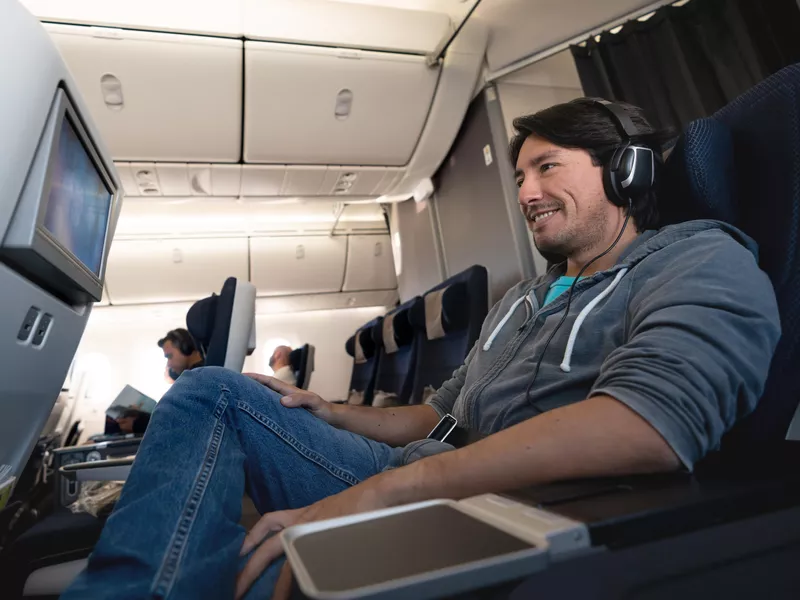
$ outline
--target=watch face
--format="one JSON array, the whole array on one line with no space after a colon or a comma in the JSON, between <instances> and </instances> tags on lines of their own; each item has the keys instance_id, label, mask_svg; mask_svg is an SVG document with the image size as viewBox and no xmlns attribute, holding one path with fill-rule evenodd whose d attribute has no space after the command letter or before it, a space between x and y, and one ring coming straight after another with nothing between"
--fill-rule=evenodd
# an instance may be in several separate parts
<instances>
[{"instance_id":1,"label":"watch face","mask_svg":"<svg viewBox=\"0 0 800 600\"><path fill-rule=\"evenodd\" d=\"M450 415L445 415L436 426L430 434L428 438L440 441L443 441L455 426L457 422L455 418Z\"/></svg>"}]
</instances>

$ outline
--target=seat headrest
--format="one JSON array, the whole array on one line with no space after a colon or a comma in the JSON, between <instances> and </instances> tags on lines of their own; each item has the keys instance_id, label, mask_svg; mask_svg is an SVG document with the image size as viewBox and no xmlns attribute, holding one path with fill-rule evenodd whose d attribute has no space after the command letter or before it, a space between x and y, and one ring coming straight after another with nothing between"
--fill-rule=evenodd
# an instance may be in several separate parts
<instances>
[{"instance_id":1,"label":"seat headrest","mask_svg":"<svg viewBox=\"0 0 800 600\"><path fill-rule=\"evenodd\" d=\"M351 338L347 340L345 347L347 352L354 358L356 364L364 364L376 355L377 348L373 336L373 327L382 325L383 317L378 317L362 326Z\"/></svg>"},{"instance_id":2,"label":"seat headrest","mask_svg":"<svg viewBox=\"0 0 800 600\"><path fill-rule=\"evenodd\" d=\"M712 219L734 224L740 219L736 193L733 145L730 129L723 123L711 117L691 122L679 139L665 163L658 188L659 208L661 226L696 219Z\"/></svg>"},{"instance_id":3,"label":"seat headrest","mask_svg":"<svg viewBox=\"0 0 800 600\"><path fill-rule=\"evenodd\" d=\"M289 355L289 359L290 367L294 373L300 370L303 350L301 346L301 348L297 348L291 351Z\"/></svg>"},{"instance_id":4,"label":"seat headrest","mask_svg":"<svg viewBox=\"0 0 800 600\"><path fill-rule=\"evenodd\" d=\"M399 307L385 316L382 322L373 326L372 331L373 340L378 347L382 346L387 354L392 354L397 352L399 348L410 345L414 338L414 328L411 323L410 316L411 310L415 303L421 302L421 298L415 298Z\"/></svg>"},{"instance_id":5,"label":"seat headrest","mask_svg":"<svg viewBox=\"0 0 800 600\"><path fill-rule=\"evenodd\" d=\"M438 339L450 333L467 327L470 319L470 307L468 286L466 282L460 281L427 293L422 301L411 307L411 321L414 326L421 331L425 331L428 340Z\"/></svg>"},{"instance_id":6,"label":"seat headrest","mask_svg":"<svg viewBox=\"0 0 800 600\"><path fill-rule=\"evenodd\" d=\"M188 330L199 346L206 348L212 337L218 305L219 298L217 294L211 294L213 295L196 302L192 305L187 313L186 322Z\"/></svg>"}]
</instances>

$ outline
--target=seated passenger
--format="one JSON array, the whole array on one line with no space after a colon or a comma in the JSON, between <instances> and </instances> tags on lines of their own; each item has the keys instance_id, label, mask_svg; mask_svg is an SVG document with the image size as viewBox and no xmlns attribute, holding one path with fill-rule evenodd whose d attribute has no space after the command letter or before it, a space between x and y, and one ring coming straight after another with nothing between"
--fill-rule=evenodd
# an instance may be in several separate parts
<instances>
[{"instance_id":1,"label":"seated passenger","mask_svg":"<svg viewBox=\"0 0 800 600\"><path fill-rule=\"evenodd\" d=\"M489 312L478 341L466 361L426 405L380 408L334 404L269 377L206 368L183 375L159 403L119 503L84 571L62 598L88 600L100 598L219 598L232 597L266 598L274 587L277 598L288 594L291 572L283 568L280 538L273 534L290 525L435 498L458 499L566 479L687 470L718 445L724 432L754 408L761 394L780 331L776 301L769 279L757 266L754 242L732 226L712 221L688 222L656 230L655 198L649 190L631 201L612 202L603 182L604 166L624 139L608 109L582 98L518 119L512 145L522 214L540 251L566 259L537 280L520 282ZM484 437L462 448L425 438L447 412L455 416L460 426ZM657 149L663 137L649 125L638 107L619 105L636 126L635 142ZM245 488L263 517L247 535L239 523L241 500Z\"/></svg>"},{"instance_id":2,"label":"seated passenger","mask_svg":"<svg viewBox=\"0 0 800 600\"><path fill-rule=\"evenodd\" d=\"M296 385L296 378L290 363L290 356L292 349L287 346L277 346L269 360L269 366L273 371L273 377L276 379L293 386Z\"/></svg>"},{"instance_id":3,"label":"seated passenger","mask_svg":"<svg viewBox=\"0 0 800 600\"><path fill-rule=\"evenodd\" d=\"M163 338L158 341L158 346L163 350L164 356L167 360L167 378L174 381L185 371L204 366L203 358L196 346L194 340L188 330L181 328L169 331Z\"/></svg>"}]
</instances>

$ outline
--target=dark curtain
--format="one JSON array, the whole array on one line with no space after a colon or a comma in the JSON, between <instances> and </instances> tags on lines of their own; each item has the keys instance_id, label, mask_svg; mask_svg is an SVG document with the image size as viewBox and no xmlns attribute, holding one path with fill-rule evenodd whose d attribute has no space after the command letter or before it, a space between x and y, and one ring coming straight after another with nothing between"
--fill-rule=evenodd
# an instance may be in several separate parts
<instances>
[{"instance_id":1,"label":"dark curtain","mask_svg":"<svg viewBox=\"0 0 800 600\"><path fill-rule=\"evenodd\" d=\"M603 33L598 41L594 38L571 48L584 92L588 96L624 101L642 107L654 125L680 130L690 121L711 114L760 81L783 67L800 61L800 10L796 0L692 0L683 6L664 6L645 22L636 20L626 23L618 33Z\"/></svg>"}]
</instances>

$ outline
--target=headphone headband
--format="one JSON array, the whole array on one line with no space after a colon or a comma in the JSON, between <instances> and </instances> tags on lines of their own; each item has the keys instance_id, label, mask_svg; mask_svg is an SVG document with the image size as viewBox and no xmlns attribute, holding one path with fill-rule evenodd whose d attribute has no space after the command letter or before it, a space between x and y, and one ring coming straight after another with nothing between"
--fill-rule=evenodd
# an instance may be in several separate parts
<instances>
[{"instance_id":1,"label":"headphone headband","mask_svg":"<svg viewBox=\"0 0 800 600\"><path fill-rule=\"evenodd\" d=\"M604 100L593 100L594 103L604 109L611 115L613 120L621 135L625 141L629 140L637 134L637 130L632 120L625 110L619 104Z\"/></svg>"}]
</instances>

